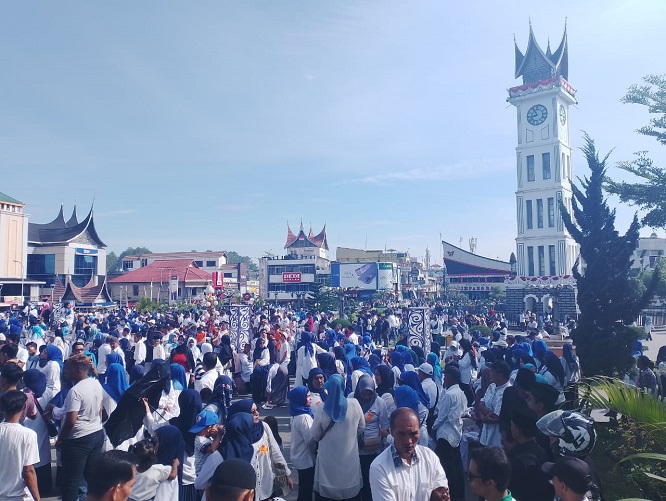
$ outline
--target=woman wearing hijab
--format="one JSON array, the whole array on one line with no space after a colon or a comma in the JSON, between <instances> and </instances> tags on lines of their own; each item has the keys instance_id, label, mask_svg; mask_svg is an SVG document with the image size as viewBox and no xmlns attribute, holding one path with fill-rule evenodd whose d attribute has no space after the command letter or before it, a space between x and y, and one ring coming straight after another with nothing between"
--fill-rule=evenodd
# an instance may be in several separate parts
<instances>
[{"instance_id":1,"label":"woman wearing hijab","mask_svg":"<svg viewBox=\"0 0 666 501\"><path fill-rule=\"evenodd\" d=\"M301 335L300 341L301 345L298 349L297 353L296 374L296 383L300 382L304 385L306 384L309 373L311 369L317 367L317 362L316 355L320 353L325 353L325 350L313 343L313 337L310 332L304 331Z\"/></svg>"},{"instance_id":2,"label":"woman wearing hijab","mask_svg":"<svg viewBox=\"0 0 666 501\"><path fill-rule=\"evenodd\" d=\"M417 358L417 365L415 366L421 365L421 364L426 362L426 358L424 350L419 346L415 345L411 347L411 351L412 351L416 354Z\"/></svg>"},{"instance_id":3,"label":"woman wearing hijab","mask_svg":"<svg viewBox=\"0 0 666 501\"><path fill-rule=\"evenodd\" d=\"M117 353L113 352L106 355L106 367L107 367L113 363L119 364L124 367L124 360L122 356Z\"/></svg>"},{"instance_id":4,"label":"woman wearing hijab","mask_svg":"<svg viewBox=\"0 0 666 501\"><path fill-rule=\"evenodd\" d=\"M425 360L433 367L433 378L437 385L441 387L443 383L443 379L439 356L434 352L430 352Z\"/></svg>"},{"instance_id":5,"label":"woman wearing hijab","mask_svg":"<svg viewBox=\"0 0 666 501\"><path fill-rule=\"evenodd\" d=\"M289 485L293 488L293 480L289 477L290 471L279 447L268 424L260 421L258 408L251 398L235 402L229 409L229 420L239 413L251 414L253 421L251 437L254 454L252 462L257 472L257 486L255 490L255 497L256 501L269 499L273 493L273 486L276 470L287 476Z\"/></svg>"},{"instance_id":6,"label":"woman wearing hijab","mask_svg":"<svg viewBox=\"0 0 666 501\"><path fill-rule=\"evenodd\" d=\"M373 377L373 372L369 365L367 360L362 357L355 357L351 359L350 368L352 370L351 379L352 392L355 391L359 379L363 374Z\"/></svg>"},{"instance_id":7,"label":"woman wearing hijab","mask_svg":"<svg viewBox=\"0 0 666 501\"><path fill-rule=\"evenodd\" d=\"M319 445L315 468L314 489L321 500L326 501L330 499L339 500L356 498L362 486L358 445L358 437L363 434L365 427L364 416L361 407L356 399L346 399L345 394L345 382L341 376L333 375L327 383L328 397L321 412L315 413L312 429L312 437Z\"/></svg>"},{"instance_id":8,"label":"woman wearing hijab","mask_svg":"<svg viewBox=\"0 0 666 501\"><path fill-rule=\"evenodd\" d=\"M47 389L46 377L44 373L36 369L31 369L24 372L23 377L23 381L25 385L32 393L39 411L35 419L28 419L24 420L23 425L27 428L31 429L36 432L39 452L39 462L34 465L39 491L41 496L46 496L51 490L52 486L51 463L51 450L50 439L45 421L42 417L42 412L46 407L53 394L50 390Z\"/></svg>"},{"instance_id":9,"label":"woman wearing hijab","mask_svg":"<svg viewBox=\"0 0 666 501\"><path fill-rule=\"evenodd\" d=\"M389 415L384 400L376 395L374 379L365 373L359 379L353 397L359 404L364 415L365 430L361 440L359 449L361 473L363 481L363 486L361 490L361 497L363 501L373 501L369 483L369 471L371 463L383 449L383 439L389 435Z\"/></svg>"},{"instance_id":10,"label":"woman wearing hijab","mask_svg":"<svg viewBox=\"0 0 666 501\"><path fill-rule=\"evenodd\" d=\"M229 416L229 411L231 404L231 399L233 395L233 381L227 376L219 376L214 383L212 396L204 408L205 410L209 410L217 414L220 423L224 424Z\"/></svg>"},{"instance_id":11,"label":"woman wearing hijab","mask_svg":"<svg viewBox=\"0 0 666 501\"><path fill-rule=\"evenodd\" d=\"M393 351L390 355L391 369L394 374L394 380L396 384L399 379L401 374L404 370L404 359L402 354L398 351Z\"/></svg>"},{"instance_id":12,"label":"woman wearing hijab","mask_svg":"<svg viewBox=\"0 0 666 501\"><path fill-rule=\"evenodd\" d=\"M544 359L545 353L549 351L548 347L544 341L540 339L536 339L532 344L533 359L535 359L537 368L539 371L544 363Z\"/></svg>"},{"instance_id":13,"label":"woman wearing hijab","mask_svg":"<svg viewBox=\"0 0 666 501\"><path fill-rule=\"evenodd\" d=\"M278 363L273 363L270 367L267 378L266 393L267 402L264 404L263 408L268 410L278 406L284 405L287 399L287 395L289 390L289 374L286 366Z\"/></svg>"},{"instance_id":14,"label":"woman wearing hijab","mask_svg":"<svg viewBox=\"0 0 666 501\"><path fill-rule=\"evenodd\" d=\"M222 366L224 375L231 377L232 375L232 370L234 355L231 345L231 340L229 335L222 335L220 338L218 359L219 359Z\"/></svg>"},{"instance_id":15,"label":"woman wearing hijab","mask_svg":"<svg viewBox=\"0 0 666 501\"><path fill-rule=\"evenodd\" d=\"M343 377L343 379L346 379L346 375L349 371L349 367L347 359L345 354L345 350L343 346L335 346L333 349L333 353L335 357L335 361L337 373Z\"/></svg>"},{"instance_id":16,"label":"woman wearing hijab","mask_svg":"<svg viewBox=\"0 0 666 501\"><path fill-rule=\"evenodd\" d=\"M194 358L190 348L187 346L185 336L179 335L177 339L177 343L171 351L169 357L169 364L177 364L181 366L186 374L189 374L195 371L196 366Z\"/></svg>"},{"instance_id":17,"label":"woman wearing hijab","mask_svg":"<svg viewBox=\"0 0 666 501\"><path fill-rule=\"evenodd\" d=\"M394 391L395 398L396 408L406 407L412 409L418 414L419 412L420 402L419 397L415 391L411 387L407 386L397 386Z\"/></svg>"},{"instance_id":18,"label":"woman wearing hijab","mask_svg":"<svg viewBox=\"0 0 666 501\"><path fill-rule=\"evenodd\" d=\"M311 407L312 402L309 390L304 386L297 386L289 392L289 402L291 438L291 447L290 454L292 463L298 472L299 486L297 501L312 501L316 455L315 443L312 437L313 414Z\"/></svg>"},{"instance_id":19,"label":"woman wearing hijab","mask_svg":"<svg viewBox=\"0 0 666 501\"><path fill-rule=\"evenodd\" d=\"M255 466L254 461L255 452L252 440L252 430L254 425L252 414L245 412L240 412L230 417L225 427L225 433L219 447L216 452L209 455L206 459L194 483L194 487L200 491L206 489L216 469L224 460L231 459L240 459L249 463Z\"/></svg>"},{"instance_id":20,"label":"woman wearing hijab","mask_svg":"<svg viewBox=\"0 0 666 501\"><path fill-rule=\"evenodd\" d=\"M426 423L430 406L430 399L423 389L419 378L415 371L406 371L402 373L399 381L401 386L408 386L415 391L419 398L419 408L420 432L419 445L427 446L428 440L427 424Z\"/></svg>"},{"instance_id":21,"label":"woman wearing hijab","mask_svg":"<svg viewBox=\"0 0 666 501\"><path fill-rule=\"evenodd\" d=\"M392 370L386 365L380 365L375 368L374 375L377 395L383 399L386 405L389 416L396 408L396 403L394 397L395 378Z\"/></svg>"},{"instance_id":22,"label":"woman wearing hijab","mask_svg":"<svg viewBox=\"0 0 666 501\"><path fill-rule=\"evenodd\" d=\"M179 430L174 426L168 424L157 429L152 436L153 445L156 453L155 463L170 466L173 464L174 459L178 459L179 463L178 470L178 477L172 480L167 480L160 483L154 501L179 501L179 486L182 482L183 474L183 465L185 454L185 443Z\"/></svg>"},{"instance_id":23,"label":"woman wearing hijab","mask_svg":"<svg viewBox=\"0 0 666 501\"><path fill-rule=\"evenodd\" d=\"M310 370L307 382L307 387L311 395L311 408L314 410L318 410L327 399L327 393L324 385L326 380L324 372L318 368L314 368Z\"/></svg>"},{"instance_id":24,"label":"woman wearing hijab","mask_svg":"<svg viewBox=\"0 0 666 501\"><path fill-rule=\"evenodd\" d=\"M179 501L198 501L197 494L194 484L196 473L194 457L194 446L195 434L189 431L195 424L198 413L202 410L202 404L199 392L193 390L185 389L179 395L178 400L180 411L179 416L171 419L168 423L179 429L185 444L185 454L183 464L183 469L182 482L180 485Z\"/></svg>"},{"instance_id":25,"label":"woman wearing hijab","mask_svg":"<svg viewBox=\"0 0 666 501\"><path fill-rule=\"evenodd\" d=\"M460 348L462 348L462 353L458 362L458 366L461 374L461 379L459 385L460 389L465 393L468 406L472 405L474 398L474 394L471 385L476 376L477 369L478 369L475 353L470 340L462 338L459 343Z\"/></svg>"},{"instance_id":26,"label":"woman wearing hijab","mask_svg":"<svg viewBox=\"0 0 666 501\"><path fill-rule=\"evenodd\" d=\"M321 353L316 355L317 362L319 367L323 372L327 380L334 374L338 373L338 369L336 364L336 360L333 354L327 352L325 353Z\"/></svg>"},{"instance_id":27,"label":"woman wearing hijab","mask_svg":"<svg viewBox=\"0 0 666 501\"><path fill-rule=\"evenodd\" d=\"M369 356L368 361L368 363L370 367L373 372L376 367L382 363L381 361L381 357L378 355L374 353L373 353Z\"/></svg>"},{"instance_id":28,"label":"woman wearing hijab","mask_svg":"<svg viewBox=\"0 0 666 501\"><path fill-rule=\"evenodd\" d=\"M38 369L45 374L47 387L55 395L61 390L61 372L63 365L62 351L54 345L47 345L40 355L40 359L38 365Z\"/></svg>"},{"instance_id":29,"label":"woman wearing hijab","mask_svg":"<svg viewBox=\"0 0 666 501\"><path fill-rule=\"evenodd\" d=\"M131 385L138 381L139 381L143 378L145 374L145 370L144 366L140 365L135 365L128 371L129 379L129 384Z\"/></svg>"},{"instance_id":30,"label":"woman wearing hijab","mask_svg":"<svg viewBox=\"0 0 666 501\"><path fill-rule=\"evenodd\" d=\"M194 360L195 360L195 363L201 359L203 355L202 355L201 351L197 345L196 339L193 337L189 337L187 341L187 345L189 349L190 349Z\"/></svg>"},{"instance_id":31,"label":"woman wearing hijab","mask_svg":"<svg viewBox=\"0 0 666 501\"><path fill-rule=\"evenodd\" d=\"M119 401L129 386L128 384L123 366L117 363L111 363L107 368L105 383L102 385L103 389L102 405L106 415L106 419L108 419L116 408Z\"/></svg>"}]
</instances>

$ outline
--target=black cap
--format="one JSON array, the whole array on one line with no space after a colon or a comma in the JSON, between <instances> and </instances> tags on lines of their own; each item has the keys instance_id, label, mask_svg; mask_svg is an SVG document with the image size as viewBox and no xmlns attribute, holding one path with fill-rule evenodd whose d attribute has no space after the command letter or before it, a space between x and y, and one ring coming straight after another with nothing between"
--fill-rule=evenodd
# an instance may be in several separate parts
<instances>
[{"instance_id":1,"label":"black cap","mask_svg":"<svg viewBox=\"0 0 666 501\"><path fill-rule=\"evenodd\" d=\"M581 459L570 457L562 457L554 463L546 462L541 467L542 471L551 477L557 476L559 480L565 484L573 491L578 494L585 494L589 489L591 481L591 470L588 464Z\"/></svg>"},{"instance_id":2,"label":"black cap","mask_svg":"<svg viewBox=\"0 0 666 501\"><path fill-rule=\"evenodd\" d=\"M256 485L256 474L253 466L248 462L244 460L236 458L232 458L224 461L217 467L211 479L210 483L211 487L235 487L243 489L255 489Z\"/></svg>"}]
</instances>

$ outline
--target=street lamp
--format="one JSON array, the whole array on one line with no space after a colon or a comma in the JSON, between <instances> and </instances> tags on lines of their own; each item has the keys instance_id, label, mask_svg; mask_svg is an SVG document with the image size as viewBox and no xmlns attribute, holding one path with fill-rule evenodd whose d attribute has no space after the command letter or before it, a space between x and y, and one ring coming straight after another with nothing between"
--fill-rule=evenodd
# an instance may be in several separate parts
<instances>
[{"instance_id":1,"label":"street lamp","mask_svg":"<svg viewBox=\"0 0 666 501\"><path fill-rule=\"evenodd\" d=\"M53 301L55 285L54 283L50 285L51 291L50 299L51 307L53 307Z\"/></svg>"},{"instance_id":2,"label":"street lamp","mask_svg":"<svg viewBox=\"0 0 666 501\"><path fill-rule=\"evenodd\" d=\"M22 262L17 260L13 260L14 263L18 263L21 267L21 297L23 301L24 281L25 276L24 271L24 267Z\"/></svg>"}]
</instances>

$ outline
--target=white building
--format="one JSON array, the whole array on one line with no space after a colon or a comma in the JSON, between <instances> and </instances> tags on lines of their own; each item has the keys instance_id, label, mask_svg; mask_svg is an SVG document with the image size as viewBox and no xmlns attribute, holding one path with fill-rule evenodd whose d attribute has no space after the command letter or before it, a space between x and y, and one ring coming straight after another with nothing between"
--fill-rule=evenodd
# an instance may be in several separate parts
<instances>
[{"instance_id":1,"label":"white building","mask_svg":"<svg viewBox=\"0 0 666 501\"><path fill-rule=\"evenodd\" d=\"M156 261L181 260L188 260L193 261L198 268L210 273L220 270L223 265L227 264L227 257L225 252L221 251L213 252L214 251L198 252L180 252L148 253L123 257L122 263L122 271L127 272L135 270L148 265Z\"/></svg>"}]
</instances>

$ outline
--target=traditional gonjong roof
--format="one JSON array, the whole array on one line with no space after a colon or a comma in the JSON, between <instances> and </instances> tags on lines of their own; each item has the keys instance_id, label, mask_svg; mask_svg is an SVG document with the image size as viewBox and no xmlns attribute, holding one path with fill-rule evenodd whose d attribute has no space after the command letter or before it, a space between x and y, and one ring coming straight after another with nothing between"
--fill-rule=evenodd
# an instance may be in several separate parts
<instances>
[{"instance_id":1,"label":"traditional gonjong roof","mask_svg":"<svg viewBox=\"0 0 666 501\"><path fill-rule=\"evenodd\" d=\"M530 22L529 36L527 48L523 55L514 39L515 47L515 78L522 76L524 84L537 82L549 79L561 75L566 81L568 78L568 48L566 24L561 42L555 52L551 52L549 42L545 54L536 41Z\"/></svg>"},{"instance_id":2,"label":"traditional gonjong roof","mask_svg":"<svg viewBox=\"0 0 666 501\"><path fill-rule=\"evenodd\" d=\"M95 227L92 207L84 220L79 223L76 213L76 206L68 222L64 220L63 208L61 204L60 211L54 220L46 224L29 223L28 236L28 242L33 245L40 245L63 244L73 241L78 237L82 235L86 236L89 242L100 248L106 247L106 245L100 238L96 231Z\"/></svg>"},{"instance_id":3,"label":"traditional gonjong roof","mask_svg":"<svg viewBox=\"0 0 666 501\"><path fill-rule=\"evenodd\" d=\"M326 235L326 224L318 235L314 235L311 226L308 235L305 234L302 222L301 223L298 235L293 233L288 224L288 228L287 240L284 247L285 249L290 248L319 247L329 251Z\"/></svg>"},{"instance_id":4,"label":"traditional gonjong roof","mask_svg":"<svg viewBox=\"0 0 666 501\"><path fill-rule=\"evenodd\" d=\"M94 277L91 277L90 282L83 287L76 287L69 279L65 286L57 279L53 293L54 299L59 300L64 303L71 302L75 302L78 306L106 305L113 302L107 288L105 275L98 278L98 285L94 285Z\"/></svg>"}]
</instances>

